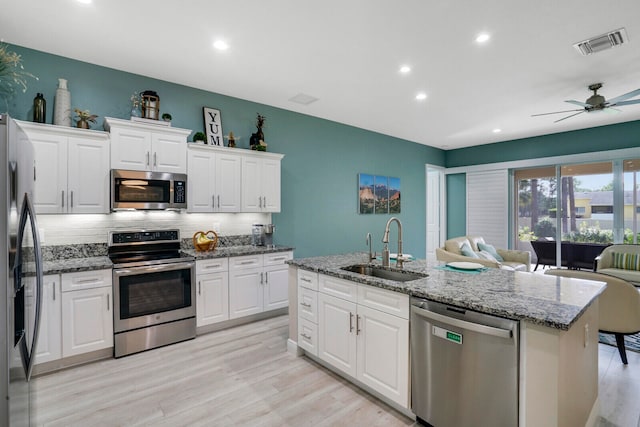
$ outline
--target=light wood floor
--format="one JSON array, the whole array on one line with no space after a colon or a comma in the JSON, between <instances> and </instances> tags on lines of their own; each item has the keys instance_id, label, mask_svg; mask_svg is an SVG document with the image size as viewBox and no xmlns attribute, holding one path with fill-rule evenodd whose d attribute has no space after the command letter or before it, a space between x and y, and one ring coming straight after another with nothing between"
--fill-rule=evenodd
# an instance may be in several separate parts
<instances>
[{"instance_id":1,"label":"light wood floor","mask_svg":"<svg viewBox=\"0 0 640 427\"><path fill-rule=\"evenodd\" d=\"M285 352L289 316L281 316L227 330L200 336L194 340L119 359L110 359L39 377L34 381L37 426L383 426L414 425L412 421L334 374L303 357L295 357ZM597 425L603 427L639 427L640 409L640 353L628 352L629 366L622 366L615 348L600 344L599 361L601 410Z\"/></svg>"}]
</instances>

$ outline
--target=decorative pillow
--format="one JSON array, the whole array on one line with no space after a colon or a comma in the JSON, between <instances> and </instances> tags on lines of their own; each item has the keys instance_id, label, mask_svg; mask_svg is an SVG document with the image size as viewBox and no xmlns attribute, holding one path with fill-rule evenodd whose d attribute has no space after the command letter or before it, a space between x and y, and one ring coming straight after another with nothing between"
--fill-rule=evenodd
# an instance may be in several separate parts
<instances>
[{"instance_id":1,"label":"decorative pillow","mask_svg":"<svg viewBox=\"0 0 640 427\"><path fill-rule=\"evenodd\" d=\"M501 262L496 258L489 252L485 250L482 250L476 254L480 255L479 256L479 257L493 262L499 262L497 263Z\"/></svg>"},{"instance_id":2,"label":"decorative pillow","mask_svg":"<svg viewBox=\"0 0 640 427\"><path fill-rule=\"evenodd\" d=\"M497 253L497 251L494 246L490 245L491 244L482 243L478 242L478 247L480 251L485 251L491 254L495 259L496 260L503 263L504 259Z\"/></svg>"},{"instance_id":3,"label":"decorative pillow","mask_svg":"<svg viewBox=\"0 0 640 427\"><path fill-rule=\"evenodd\" d=\"M469 243L465 242L461 247L460 250L461 254L465 256L475 258L479 258L478 254L473 251L470 246Z\"/></svg>"},{"instance_id":4,"label":"decorative pillow","mask_svg":"<svg viewBox=\"0 0 640 427\"><path fill-rule=\"evenodd\" d=\"M623 269L628 270L640 270L640 254L630 253L620 253L612 252L613 262L613 268Z\"/></svg>"}]
</instances>

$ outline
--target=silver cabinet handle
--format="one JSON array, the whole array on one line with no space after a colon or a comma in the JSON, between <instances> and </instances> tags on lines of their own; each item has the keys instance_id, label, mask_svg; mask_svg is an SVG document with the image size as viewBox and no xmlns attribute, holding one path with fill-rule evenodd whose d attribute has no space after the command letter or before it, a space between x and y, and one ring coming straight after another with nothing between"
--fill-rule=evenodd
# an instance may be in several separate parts
<instances>
[{"instance_id":1,"label":"silver cabinet handle","mask_svg":"<svg viewBox=\"0 0 640 427\"><path fill-rule=\"evenodd\" d=\"M262 199L259 195L259 208L262 208Z\"/></svg>"},{"instance_id":2,"label":"silver cabinet handle","mask_svg":"<svg viewBox=\"0 0 640 427\"><path fill-rule=\"evenodd\" d=\"M212 207L215 208L215 196L213 193L212 198Z\"/></svg>"},{"instance_id":3,"label":"silver cabinet handle","mask_svg":"<svg viewBox=\"0 0 640 427\"><path fill-rule=\"evenodd\" d=\"M154 158L154 162L153 166L156 167L157 165L157 154L155 151L153 157Z\"/></svg>"},{"instance_id":4,"label":"silver cabinet handle","mask_svg":"<svg viewBox=\"0 0 640 427\"><path fill-rule=\"evenodd\" d=\"M300 280L308 283L309 283L313 282L309 279L303 277L301 278L300 279Z\"/></svg>"},{"instance_id":5,"label":"silver cabinet handle","mask_svg":"<svg viewBox=\"0 0 640 427\"><path fill-rule=\"evenodd\" d=\"M54 302L56 299L56 285L54 281L52 284L53 300Z\"/></svg>"},{"instance_id":6,"label":"silver cabinet handle","mask_svg":"<svg viewBox=\"0 0 640 427\"><path fill-rule=\"evenodd\" d=\"M301 336L306 339L309 340L311 340L311 336L309 336L304 333L302 333Z\"/></svg>"},{"instance_id":7,"label":"silver cabinet handle","mask_svg":"<svg viewBox=\"0 0 640 427\"><path fill-rule=\"evenodd\" d=\"M288 259L285 257L280 257L276 258L273 258L272 261L282 261Z\"/></svg>"},{"instance_id":8,"label":"silver cabinet handle","mask_svg":"<svg viewBox=\"0 0 640 427\"><path fill-rule=\"evenodd\" d=\"M148 150L146 153L146 165L148 168L149 164L150 157L150 153Z\"/></svg>"},{"instance_id":9,"label":"silver cabinet handle","mask_svg":"<svg viewBox=\"0 0 640 427\"><path fill-rule=\"evenodd\" d=\"M107 311L110 311L110 298L109 294L106 295L107 301Z\"/></svg>"},{"instance_id":10,"label":"silver cabinet handle","mask_svg":"<svg viewBox=\"0 0 640 427\"><path fill-rule=\"evenodd\" d=\"M241 266L242 265L252 264L254 262L251 260L247 261L240 262Z\"/></svg>"},{"instance_id":11,"label":"silver cabinet handle","mask_svg":"<svg viewBox=\"0 0 640 427\"><path fill-rule=\"evenodd\" d=\"M201 281L198 281L198 294L201 295Z\"/></svg>"},{"instance_id":12,"label":"silver cabinet handle","mask_svg":"<svg viewBox=\"0 0 640 427\"><path fill-rule=\"evenodd\" d=\"M97 282L101 279L95 278L88 278L90 279L85 279L77 280L76 282L77 284L81 284Z\"/></svg>"},{"instance_id":13,"label":"silver cabinet handle","mask_svg":"<svg viewBox=\"0 0 640 427\"><path fill-rule=\"evenodd\" d=\"M220 208L220 195L218 195L217 198L217 204L218 206L216 207Z\"/></svg>"},{"instance_id":14,"label":"silver cabinet handle","mask_svg":"<svg viewBox=\"0 0 640 427\"><path fill-rule=\"evenodd\" d=\"M349 331L352 332L354 328L353 327L353 313L350 312L349 315Z\"/></svg>"},{"instance_id":15,"label":"silver cabinet handle","mask_svg":"<svg viewBox=\"0 0 640 427\"><path fill-rule=\"evenodd\" d=\"M300 305L302 305L302 306L307 308L311 308L311 305L307 303L303 302L301 302Z\"/></svg>"},{"instance_id":16,"label":"silver cabinet handle","mask_svg":"<svg viewBox=\"0 0 640 427\"><path fill-rule=\"evenodd\" d=\"M265 284L268 284L268 272L265 272Z\"/></svg>"},{"instance_id":17,"label":"silver cabinet handle","mask_svg":"<svg viewBox=\"0 0 640 427\"><path fill-rule=\"evenodd\" d=\"M204 267L205 271L207 269L213 269L220 268L221 266L221 264L216 264L214 265L208 265Z\"/></svg>"},{"instance_id":18,"label":"silver cabinet handle","mask_svg":"<svg viewBox=\"0 0 640 427\"><path fill-rule=\"evenodd\" d=\"M73 208L74 206L74 192L72 191L70 191L70 207Z\"/></svg>"},{"instance_id":19,"label":"silver cabinet handle","mask_svg":"<svg viewBox=\"0 0 640 427\"><path fill-rule=\"evenodd\" d=\"M266 196L264 196L263 199L263 207L266 208L267 206L266 200Z\"/></svg>"},{"instance_id":20,"label":"silver cabinet handle","mask_svg":"<svg viewBox=\"0 0 640 427\"><path fill-rule=\"evenodd\" d=\"M357 335L361 332L360 325L360 315L356 315L356 335Z\"/></svg>"},{"instance_id":21,"label":"silver cabinet handle","mask_svg":"<svg viewBox=\"0 0 640 427\"><path fill-rule=\"evenodd\" d=\"M62 194L61 198L62 202L62 206L64 209L65 205L65 192L66 191L62 190Z\"/></svg>"},{"instance_id":22,"label":"silver cabinet handle","mask_svg":"<svg viewBox=\"0 0 640 427\"><path fill-rule=\"evenodd\" d=\"M261 278L260 280L260 284L264 284L263 276L264 274L262 271L260 274Z\"/></svg>"}]
</instances>

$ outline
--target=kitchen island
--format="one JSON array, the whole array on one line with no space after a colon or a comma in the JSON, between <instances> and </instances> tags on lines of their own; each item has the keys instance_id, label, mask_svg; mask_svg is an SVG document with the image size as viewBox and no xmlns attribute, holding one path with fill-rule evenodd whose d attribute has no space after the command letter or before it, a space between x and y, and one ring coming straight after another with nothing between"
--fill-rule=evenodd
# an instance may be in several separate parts
<instances>
[{"instance_id":1,"label":"kitchen island","mask_svg":"<svg viewBox=\"0 0 640 427\"><path fill-rule=\"evenodd\" d=\"M405 264L404 271L427 274L427 277L402 282L363 275L344 270L346 266L368 263L367 253L349 254L291 260L289 276L290 286L290 349L303 349L309 355L309 347L302 342L300 322L307 326L306 319L297 315L313 304L299 299L298 291L307 292L299 277L312 282L316 276L319 283L325 279L346 286L353 283L357 297L364 290L376 288L392 292L384 297L398 294L423 298L520 322L519 405L519 426L558 426L593 425L597 414L598 350L598 297L607 285L603 283L492 269L480 272L456 272L442 269L443 264L418 260ZM403 397L386 401L408 412L410 400ZM385 399L384 389L381 396L373 387L374 394ZM317 327L321 331L325 322L319 321ZM323 364L322 350L317 358ZM320 284L319 300L324 295ZM302 331L304 337L311 336L308 331ZM367 382L353 378L356 384ZM409 366L401 360L399 366ZM408 350L400 358L408 357ZM400 350L406 345L401 341ZM406 333L399 329L398 334Z\"/></svg>"}]
</instances>

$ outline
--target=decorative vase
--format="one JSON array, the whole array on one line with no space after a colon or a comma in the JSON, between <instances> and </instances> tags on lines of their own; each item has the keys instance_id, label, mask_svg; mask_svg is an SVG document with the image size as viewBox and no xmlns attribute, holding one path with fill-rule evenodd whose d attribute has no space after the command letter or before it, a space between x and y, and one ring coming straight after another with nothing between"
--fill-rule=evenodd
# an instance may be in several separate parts
<instances>
[{"instance_id":1,"label":"decorative vase","mask_svg":"<svg viewBox=\"0 0 640 427\"><path fill-rule=\"evenodd\" d=\"M130 113L131 117L141 117L141 112L139 107L135 106L133 106Z\"/></svg>"},{"instance_id":2,"label":"decorative vase","mask_svg":"<svg viewBox=\"0 0 640 427\"><path fill-rule=\"evenodd\" d=\"M90 127L88 121L81 119L80 118L77 122L77 128L85 129L89 129Z\"/></svg>"},{"instance_id":3,"label":"decorative vase","mask_svg":"<svg viewBox=\"0 0 640 427\"><path fill-rule=\"evenodd\" d=\"M67 126L71 126L71 104L70 93L67 87L67 79L58 78L58 88L55 95L54 116L53 124L56 125Z\"/></svg>"},{"instance_id":4,"label":"decorative vase","mask_svg":"<svg viewBox=\"0 0 640 427\"><path fill-rule=\"evenodd\" d=\"M46 101L44 98L42 93L38 93L34 99L33 104L33 121L37 123L45 123L46 113Z\"/></svg>"}]
</instances>

